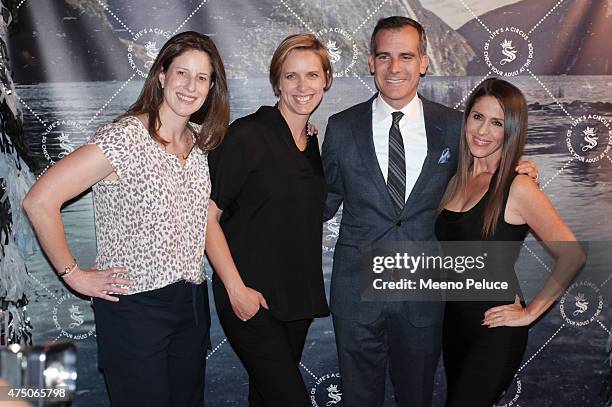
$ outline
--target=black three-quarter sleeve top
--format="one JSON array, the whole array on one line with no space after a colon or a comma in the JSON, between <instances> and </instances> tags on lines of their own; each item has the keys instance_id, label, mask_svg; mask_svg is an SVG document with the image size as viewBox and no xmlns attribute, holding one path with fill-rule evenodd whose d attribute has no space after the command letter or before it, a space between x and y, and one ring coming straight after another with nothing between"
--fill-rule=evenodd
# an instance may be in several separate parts
<instances>
[{"instance_id":1,"label":"black three-quarter sleeve top","mask_svg":"<svg viewBox=\"0 0 612 407\"><path fill-rule=\"evenodd\" d=\"M288 125L276 107L262 106L257 112L237 120L231 124L221 145L209 155L212 186L211 198L223 212L220 222L235 263L245 285L262 293L273 316L282 321L290 321L324 315L329 312L325 295L322 271L322 228L325 186L319 149L316 136L309 137L305 151L300 151L295 144ZM218 314L231 305L223 284L215 272L213 276L213 290Z\"/></svg>"}]
</instances>

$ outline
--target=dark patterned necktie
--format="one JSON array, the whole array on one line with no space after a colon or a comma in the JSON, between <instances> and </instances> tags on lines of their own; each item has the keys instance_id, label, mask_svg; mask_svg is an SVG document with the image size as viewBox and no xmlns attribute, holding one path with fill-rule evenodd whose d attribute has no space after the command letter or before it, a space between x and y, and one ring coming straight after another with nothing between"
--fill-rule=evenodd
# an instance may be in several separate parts
<instances>
[{"instance_id":1,"label":"dark patterned necktie","mask_svg":"<svg viewBox=\"0 0 612 407\"><path fill-rule=\"evenodd\" d=\"M406 173L405 154L403 141L399 126L399 123L404 114L401 112L397 111L392 113L392 125L389 132L389 158L387 183L388 189L397 210L401 211L405 203L406 181Z\"/></svg>"}]
</instances>

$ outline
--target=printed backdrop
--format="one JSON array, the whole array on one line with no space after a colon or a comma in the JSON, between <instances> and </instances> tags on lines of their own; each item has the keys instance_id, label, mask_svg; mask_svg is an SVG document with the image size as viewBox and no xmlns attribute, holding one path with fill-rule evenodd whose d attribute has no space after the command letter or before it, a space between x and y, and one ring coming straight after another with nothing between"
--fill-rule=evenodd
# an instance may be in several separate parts
<instances>
[{"instance_id":1,"label":"printed backdrop","mask_svg":"<svg viewBox=\"0 0 612 407\"><path fill-rule=\"evenodd\" d=\"M366 62L370 34L378 18L393 15L407 15L423 23L429 36L430 69L420 88L421 95L460 110L471 90L487 76L505 77L523 90L529 103L529 138L526 155L538 164L543 188L578 238L591 243L590 268L599 272L584 275L531 331L528 349L519 372L502 405L541 406L602 406L602 389L608 373L606 342L610 333L610 267L604 255L609 245L612 198L611 118L612 114L612 0L603 0L231 0L24 0L17 2L3 1L3 13L9 13L7 41L18 109L24 127L19 141L27 147L23 154L37 176L83 143L98 127L111 121L135 100L154 57L166 39L180 31L195 30L211 36L220 49L230 79L232 119L254 112L259 105L276 102L266 76L273 49L287 35L299 32L315 33L328 47L334 70L334 83L312 120L322 133L329 115L371 97L375 90ZM77 406L104 406L109 404L101 375L97 369L95 330L90 303L72 295L53 272L40 250L26 261L32 282L28 308L36 344L46 340L74 340L79 351ZM322 318L314 322L308 337L301 366L314 405L341 406L341 393L331 318ZM206 399L209 406L245 405L249 379L226 341L213 308L212 349L208 356ZM68 239L79 264L91 264L96 256L91 195L87 193L65 207L63 213ZM537 292L554 261L533 237L528 238L516 269L528 300ZM324 276L329 288L332 255L341 213L324 227ZM445 385L441 368L436 379L435 406L443 405ZM394 405L390 386L387 391L388 405Z\"/></svg>"}]
</instances>

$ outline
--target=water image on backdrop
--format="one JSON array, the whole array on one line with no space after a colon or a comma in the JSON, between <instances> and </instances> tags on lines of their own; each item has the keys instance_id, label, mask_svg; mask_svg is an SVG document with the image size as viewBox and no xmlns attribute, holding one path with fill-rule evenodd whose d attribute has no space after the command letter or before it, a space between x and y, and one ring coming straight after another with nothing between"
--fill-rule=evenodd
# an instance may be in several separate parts
<instances>
[{"instance_id":1,"label":"water image on backdrop","mask_svg":"<svg viewBox=\"0 0 612 407\"><path fill-rule=\"evenodd\" d=\"M529 128L525 157L536 162L543 190L580 241L589 242L593 256L580 280L590 285L574 285L531 330L525 357L514 382L500 405L543 406L602 406L609 370L607 344L611 329L612 271L609 266L612 199L612 67L609 40L612 36L612 5L611 1L493 0L357 0L283 0L241 1L148 0L118 1L27 0L3 3L3 11L10 17L3 32L12 71L2 90L3 101L15 100L15 117L23 126L14 136L23 147L22 155L37 176L83 144L97 129L123 113L138 96L148 69L166 39L178 31L195 30L211 36L221 52L229 76L232 121L276 102L266 73L275 46L290 33L312 32L327 45L335 74L333 86L312 118L322 140L328 116L372 97L376 90L366 64L371 31L380 17L405 14L422 22L429 36L430 67L419 88L420 96L461 110L469 93L486 77L501 76L522 89L529 106ZM70 339L78 345L78 391L75 406L108 406L103 378L97 367L95 324L89 302L73 295L56 275L39 248L25 260L32 288L27 293L34 343ZM319 318L311 325L300 367L314 405L340 405L340 385L332 318ZM212 347L207 360L206 406L246 406L248 376L226 340L216 316L211 293ZM91 193L86 193L62 209L68 241L80 265L93 264L96 252ZM554 259L531 234L524 246L515 269L528 302L549 274ZM342 215L341 211L323 227L323 272L328 295L334 248ZM437 372L434 405L444 405L445 381L441 365ZM387 385L387 405L394 405L391 387Z\"/></svg>"}]
</instances>

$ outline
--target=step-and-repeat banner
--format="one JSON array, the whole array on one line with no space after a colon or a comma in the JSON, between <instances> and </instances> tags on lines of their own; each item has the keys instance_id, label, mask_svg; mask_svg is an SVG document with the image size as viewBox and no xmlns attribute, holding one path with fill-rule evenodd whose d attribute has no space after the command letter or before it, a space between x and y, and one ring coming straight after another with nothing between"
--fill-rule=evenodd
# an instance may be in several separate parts
<instances>
[{"instance_id":1,"label":"step-and-repeat banner","mask_svg":"<svg viewBox=\"0 0 612 407\"><path fill-rule=\"evenodd\" d=\"M612 116L612 2L606 0L310 0L2 0L3 62L2 93L4 142L38 175L73 151L99 128L121 114L136 98L157 52L170 35L193 29L211 36L219 48L230 79L232 120L255 111L259 105L276 102L266 74L273 50L287 34L312 32L327 45L334 70L334 83L312 120L321 131L330 115L367 99L376 91L367 66L369 38L378 18L402 14L422 22L429 37L430 68L419 89L423 96L460 110L471 90L486 77L498 76L513 82L525 93L529 106L529 138L525 156L538 164L542 188L580 240L609 245L612 200L611 120ZM609 367L607 341L610 334L610 273L596 273L592 279L585 277L572 286L555 306L531 329L525 360L501 405L542 406L603 406ZM96 335L90 303L74 296L55 275L39 248L26 259L30 283L27 310L35 344L50 340L73 340L78 347L78 394L74 406L108 406L105 387L96 363ZM342 405L333 328L330 317L316 320L309 333L301 366L314 405ZM249 386L246 373L225 339L213 308L212 349L207 359L206 405L215 406L245 405ZM80 264L92 264L96 255L91 195L87 193L64 208L63 213L69 243ZM554 260L531 235L523 247L516 269L528 301L549 273ZM341 213L323 227L324 277L329 288L332 258ZM443 405L445 386L441 367L436 378L435 405ZM9 173L0 174L5 185L11 182ZM393 405L391 388L387 388L388 405ZM601 258L599 266L612 270Z\"/></svg>"}]
</instances>

